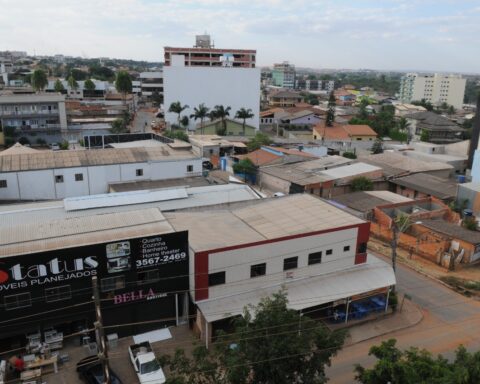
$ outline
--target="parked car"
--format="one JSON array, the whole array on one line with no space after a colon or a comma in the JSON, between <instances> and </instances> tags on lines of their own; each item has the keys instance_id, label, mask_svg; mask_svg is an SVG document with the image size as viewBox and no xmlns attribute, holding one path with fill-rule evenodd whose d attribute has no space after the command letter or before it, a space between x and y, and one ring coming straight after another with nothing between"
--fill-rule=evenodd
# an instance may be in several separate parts
<instances>
[{"instance_id":1,"label":"parked car","mask_svg":"<svg viewBox=\"0 0 480 384\"><path fill-rule=\"evenodd\" d=\"M137 374L138 379L141 384L162 384L166 382L166 379L163 371L157 359L149 342L148 341L129 346L129 353L131 361Z\"/></svg>"},{"instance_id":2,"label":"parked car","mask_svg":"<svg viewBox=\"0 0 480 384\"><path fill-rule=\"evenodd\" d=\"M52 143L51 145L50 143L50 147L53 151L57 151L60 150L60 147L58 143Z\"/></svg>"},{"instance_id":3,"label":"parked car","mask_svg":"<svg viewBox=\"0 0 480 384\"><path fill-rule=\"evenodd\" d=\"M202 164L203 169L210 170L214 169L213 168L213 164L209 161L203 161Z\"/></svg>"},{"instance_id":4,"label":"parked car","mask_svg":"<svg viewBox=\"0 0 480 384\"><path fill-rule=\"evenodd\" d=\"M102 364L97 356L90 356L80 360L77 364L77 371L81 379L85 382L89 384L104 384L104 374ZM110 377L110 384L122 384L121 380L118 377L111 369L109 369Z\"/></svg>"}]
</instances>

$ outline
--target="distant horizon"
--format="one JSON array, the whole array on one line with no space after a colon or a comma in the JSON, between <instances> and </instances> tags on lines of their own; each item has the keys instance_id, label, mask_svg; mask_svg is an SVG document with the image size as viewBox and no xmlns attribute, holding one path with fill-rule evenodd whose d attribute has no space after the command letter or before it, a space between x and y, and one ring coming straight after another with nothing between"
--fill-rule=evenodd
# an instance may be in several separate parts
<instances>
[{"instance_id":1,"label":"distant horizon","mask_svg":"<svg viewBox=\"0 0 480 384\"><path fill-rule=\"evenodd\" d=\"M97 1L50 0L40 7L32 0L0 0L3 6L0 15L0 50L19 49L39 55L52 55L61 51L66 56L119 58L128 57L135 61L163 62L163 46L193 47L196 34L209 33L218 47L245 49L257 49L257 66L264 67L287 60L298 67L319 69L350 68L369 69L386 72L426 72L480 74L480 40L480 4L473 0L386 0L382 2L367 0L348 1L320 0L313 2L305 0L252 0L247 3L240 0L161 0L118 0L105 6Z\"/></svg>"},{"instance_id":2,"label":"distant horizon","mask_svg":"<svg viewBox=\"0 0 480 384\"><path fill-rule=\"evenodd\" d=\"M415 69L388 69L366 68L319 68L298 66L293 63L290 63L295 65L296 69L303 70L311 70L321 72L328 72L332 71L341 72L345 71L356 72L372 71L377 72L407 73L422 73L431 74L436 73L480 76L480 72L466 72L444 71L437 70ZM53 57L56 55L60 55L77 59L92 60L98 59L123 60L130 60L140 62L146 62L151 64L155 63L164 64L164 61L152 61L144 59L139 59L123 57L108 57L104 56L98 57L93 56L91 57L84 57L76 55L69 55L61 53L45 54L38 54L34 55L29 52L22 49L0 49L0 51L15 51L26 52L28 57L36 57L41 56ZM256 68L273 68L273 63L269 65L259 65L257 62ZM228 47L223 49L229 49Z\"/></svg>"}]
</instances>

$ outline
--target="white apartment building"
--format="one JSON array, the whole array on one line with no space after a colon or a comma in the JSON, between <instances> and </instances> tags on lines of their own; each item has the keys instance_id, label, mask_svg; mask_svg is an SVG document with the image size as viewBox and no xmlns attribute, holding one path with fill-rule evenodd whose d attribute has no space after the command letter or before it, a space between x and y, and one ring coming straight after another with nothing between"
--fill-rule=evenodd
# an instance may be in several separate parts
<instances>
[{"instance_id":1,"label":"white apartment building","mask_svg":"<svg viewBox=\"0 0 480 384\"><path fill-rule=\"evenodd\" d=\"M258 129L259 125L260 97L260 68L226 66L221 67L213 66L186 66L184 57L180 55L172 55L172 64L163 68L164 82L164 92L165 120L171 124L177 124L178 115L167 111L173 102L179 101L182 105L190 106L182 112L182 116L190 116L196 107L203 103L206 107L213 109L216 105L231 106L230 119L234 118L236 111L243 108L252 110L254 117L248 120L248 124ZM190 120L188 129L194 130L199 121Z\"/></svg>"},{"instance_id":2,"label":"white apartment building","mask_svg":"<svg viewBox=\"0 0 480 384\"><path fill-rule=\"evenodd\" d=\"M409 103L413 101L419 101L423 99L435 105L439 105L445 102L457 109L462 109L466 83L466 80L459 75L445 75L436 73L432 75L420 75L416 73L409 73L402 77L400 85L399 98L403 103Z\"/></svg>"},{"instance_id":3,"label":"white apartment building","mask_svg":"<svg viewBox=\"0 0 480 384\"><path fill-rule=\"evenodd\" d=\"M187 149L176 150L166 143L159 147L147 148L97 149L93 150L41 151L37 153L4 155L0 151L0 200L47 200L107 193L110 184L123 182L164 180L202 175L202 159Z\"/></svg>"},{"instance_id":4,"label":"white apartment building","mask_svg":"<svg viewBox=\"0 0 480 384\"><path fill-rule=\"evenodd\" d=\"M156 92L163 98L164 93L163 84L163 71L159 71L151 72L141 72L139 76L136 80L132 81L132 92L143 98L149 99Z\"/></svg>"},{"instance_id":5,"label":"white apartment building","mask_svg":"<svg viewBox=\"0 0 480 384\"><path fill-rule=\"evenodd\" d=\"M6 127L13 127L17 131L39 132L50 131L58 131L67 129L67 119L65 105L65 96L58 94L0 94L0 131Z\"/></svg>"}]
</instances>

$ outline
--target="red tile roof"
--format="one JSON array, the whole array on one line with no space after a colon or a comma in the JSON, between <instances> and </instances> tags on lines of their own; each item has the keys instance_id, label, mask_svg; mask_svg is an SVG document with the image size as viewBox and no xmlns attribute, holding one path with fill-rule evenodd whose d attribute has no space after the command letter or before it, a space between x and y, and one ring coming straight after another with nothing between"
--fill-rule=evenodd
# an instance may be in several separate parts
<instances>
[{"instance_id":1,"label":"red tile roof","mask_svg":"<svg viewBox=\"0 0 480 384\"><path fill-rule=\"evenodd\" d=\"M377 136L377 134L370 126L366 125L352 125L348 124L344 126L345 130L352 136Z\"/></svg>"},{"instance_id":2,"label":"red tile roof","mask_svg":"<svg viewBox=\"0 0 480 384\"><path fill-rule=\"evenodd\" d=\"M256 166L261 166L269 164L281 159L281 156L273 154L271 152L260 149L254 151L247 154L241 155L236 155L235 157L240 160L247 158L251 160Z\"/></svg>"},{"instance_id":3,"label":"red tile roof","mask_svg":"<svg viewBox=\"0 0 480 384\"><path fill-rule=\"evenodd\" d=\"M318 134L319 138L324 137L325 140L340 140L349 139L353 136L377 136L376 132L371 128L367 125L355 125L343 124L334 123L332 127L326 127L324 122L314 125L314 131Z\"/></svg>"}]
</instances>

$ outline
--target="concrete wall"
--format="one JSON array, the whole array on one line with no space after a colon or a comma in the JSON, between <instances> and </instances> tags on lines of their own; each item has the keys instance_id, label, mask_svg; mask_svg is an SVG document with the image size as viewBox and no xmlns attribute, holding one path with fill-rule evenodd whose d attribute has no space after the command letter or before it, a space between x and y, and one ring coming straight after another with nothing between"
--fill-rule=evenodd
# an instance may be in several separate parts
<instances>
[{"instance_id":1,"label":"concrete wall","mask_svg":"<svg viewBox=\"0 0 480 384\"><path fill-rule=\"evenodd\" d=\"M291 279L296 278L327 273L355 266L355 257L358 228L353 228L339 231L270 243L258 246L209 254L208 265L209 273L225 271L226 275L225 284L209 287L209 299L232 294L237 294L242 291L255 289L267 285L280 284ZM266 262L266 275L250 278L250 266ZM284 258L298 256L298 268L287 271L283 271ZM322 250L322 260L321 264L308 265L308 254ZM326 249L332 249L332 255L326 255ZM344 246L350 246L349 251L344 251Z\"/></svg>"},{"instance_id":2,"label":"concrete wall","mask_svg":"<svg viewBox=\"0 0 480 384\"><path fill-rule=\"evenodd\" d=\"M232 117L239 108L251 109L256 116L247 122L258 130L259 126L260 96L260 68L254 68L195 67L168 66L164 68L164 95L166 111L173 102L179 101L184 105L189 105L182 115L190 116L193 112L193 108L204 102L207 107L212 108L216 105L230 106ZM165 118L168 123L177 123L177 117L175 113L166 113ZM195 129L195 122L191 119L189 129Z\"/></svg>"},{"instance_id":3,"label":"concrete wall","mask_svg":"<svg viewBox=\"0 0 480 384\"><path fill-rule=\"evenodd\" d=\"M160 180L200 175L202 171L202 159L185 159L184 160L144 163L133 163L98 166L63 168L18 172L0 173L0 180L7 180L7 188L0 188L0 200L35 200L62 199L67 197L82 196L95 194L108 193L108 183L144 180ZM135 175L138 168L143 170L143 175L139 176ZM76 181L75 174L81 174L83 180ZM63 176L63 183L56 179L56 176ZM193 172L186 171L189 165L193 166Z\"/></svg>"},{"instance_id":4,"label":"concrete wall","mask_svg":"<svg viewBox=\"0 0 480 384\"><path fill-rule=\"evenodd\" d=\"M262 188L265 188L273 192L281 192L285 194L289 194L290 188L291 183L289 181L283 180L277 177L264 173L260 171L258 174L257 184Z\"/></svg>"}]
</instances>

